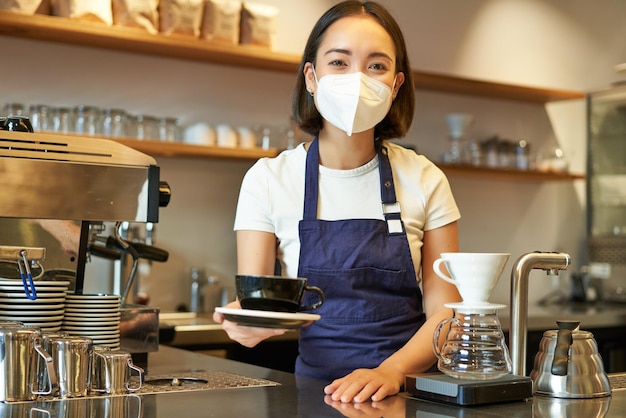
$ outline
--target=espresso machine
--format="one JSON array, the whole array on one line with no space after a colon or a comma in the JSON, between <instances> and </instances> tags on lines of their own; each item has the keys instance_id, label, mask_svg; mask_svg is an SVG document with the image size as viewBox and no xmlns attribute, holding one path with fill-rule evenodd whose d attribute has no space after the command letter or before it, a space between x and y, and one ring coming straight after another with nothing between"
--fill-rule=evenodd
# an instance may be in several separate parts
<instances>
[{"instance_id":1,"label":"espresso machine","mask_svg":"<svg viewBox=\"0 0 626 418\"><path fill-rule=\"evenodd\" d=\"M3 127L0 131L0 176L3 188L0 198L0 218L12 218L18 220L70 220L80 223L80 238L73 291L79 294L83 292L85 277L85 265L90 255L108 254L112 257L124 253L138 254L136 246L117 237L110 245L100 245L104 222L126 222L157 223L159 216L159 208L167 206L171 195L169 185L160 180L160 170L154 158L111 140L99 138L28 132L28 118L11 117L1 120ZM149 351L158 351L158 309L140 305L126 304L122 298L121 347L139 357L137 362L141 364ZM0 257L20 256L26 265L28 260L37 261L45 257L45 249L12 247L10 242L4 242L0 232ZM161 262L168 257L157 251Z\"/></svg>"}]
</instances>

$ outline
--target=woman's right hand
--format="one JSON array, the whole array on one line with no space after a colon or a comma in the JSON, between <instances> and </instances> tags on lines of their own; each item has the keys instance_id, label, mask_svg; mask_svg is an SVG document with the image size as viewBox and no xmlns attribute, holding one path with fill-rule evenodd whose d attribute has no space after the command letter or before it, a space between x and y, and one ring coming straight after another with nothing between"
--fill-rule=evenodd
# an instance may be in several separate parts
<instances>
[{"instance_id":1,"label":"woman's right hand","mask_svg":"<svg viewBox=\"0 0 626 418\"><path fill-rule=\"evenodd\" d=\"M262 341L273 336L283 335L287 329L279 329L243 326L242 326L234 322L226 320L222 314L214 311L213 316L213 320L216 322L221 323L224 330L231 339L246 347L251 348L255 346ZM224 306L225 308L234 309L242 309L238 301L234 301Z\"/></svg>"}]
</instances>

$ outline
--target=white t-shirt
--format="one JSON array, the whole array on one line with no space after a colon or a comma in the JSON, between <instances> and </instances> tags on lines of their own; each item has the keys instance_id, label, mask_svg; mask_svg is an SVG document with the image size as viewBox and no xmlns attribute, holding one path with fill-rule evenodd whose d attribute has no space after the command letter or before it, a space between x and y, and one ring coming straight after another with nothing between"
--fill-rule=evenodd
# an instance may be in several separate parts
<instances>
[{"instance_id":1,"label":"white t-shirt","mask_svg":"<svg viewBox=\"0 0 626 418\"><path fill-rule=\"evenodd\" d=\"M256 230L275 234L279 244L277 254L281 263L283 276L297 277L300 247L298 225L303 216L306 155L304 144L300 144L295 149L284 151L274 158L262 158L253 165L245 175L241 187L234 226L234 230ZM396 197L399 202L416 272L420 272L423 231L438 228L459 219L460 215L448 182L443 172L425 157L398 145L385 141L393 173ZM319 166L318 219L329 220L354 219L384 219L381 201L378 156L363 166L349 170L337 170Z\"/></svg>"}]
</instances>

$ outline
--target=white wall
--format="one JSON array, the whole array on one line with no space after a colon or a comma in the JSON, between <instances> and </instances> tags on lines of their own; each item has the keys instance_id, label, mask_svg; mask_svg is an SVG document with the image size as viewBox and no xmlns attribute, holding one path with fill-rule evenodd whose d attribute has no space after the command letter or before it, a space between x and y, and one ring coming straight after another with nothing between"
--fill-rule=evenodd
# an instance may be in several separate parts
<instances>
[{"instance_id":1,"label":"white wall","mask_svg":"<svg viewBox=\"0 0 626 418\"><path fill-rule=\"evenodd\" d=\"M617 79L611 67L626 60L626 2L619 0L411 0L385 0L402 25L415 69L525 85L592 91ZM179 116L185 124L201 120L213 123L286 125L290 112L290 98L294 77L289 75L5 37L0 37L3 61L0 67L0 102L46 103L56 105L88 104L121 107L135 113ZM172 204L162 210L156 237L158 245L170 251L170 262L152 265L149 277L142 279L142 288L150 293L153 305L169 311L188 298L188 267L200 266L230 282L235 271L235 243L232 225L238 185L250 162L170 158L157 158L164 178L173 188ZM465 251L511 251L513 260L523 253L536 250L567 251L575 258L577 268L584 259L585 208L583 183L514 183L450 178L463 217L461 224L461 248ZM458 111L471 112L477 117L471 132L478 140L494 134L512 138L525 138L536 148L558 144L565 149L573 171L583 172L585 157L585 117L583 100L545 106L418 91L415 122L405 141L435 160L447 147L444 114ZM315 20L333 1L263 0L281 7L278 50L299 53ZM495 292L494 301L507 302L510 263ZM530 299L537 299L549 292L552 287L531 282ZM88 285L97 288L98 268L89 267Z\"/></svg>"}]
</instances>

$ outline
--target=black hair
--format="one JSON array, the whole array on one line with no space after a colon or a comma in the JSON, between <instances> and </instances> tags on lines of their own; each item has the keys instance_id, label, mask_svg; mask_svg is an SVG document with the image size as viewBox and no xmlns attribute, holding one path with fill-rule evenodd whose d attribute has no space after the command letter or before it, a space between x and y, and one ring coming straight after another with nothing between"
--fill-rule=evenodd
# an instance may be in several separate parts
<instances>
[{"instance_id":1,"label":"black hair","mask_svg":"<svg viewBox=\"0 0 626 418\"><path fill-rule=\"evenodd\" d=\"M322 117L315 106L313 98L307 90L303 71L306 63L310 62L315 66L317 53L323 37L328 27L341 18L357 15L365 15L373 17L386 31L390 36L394 44L396 56L396 64L395 73L402 72L405 76L405 81L399 89L397 94L388 113L383 120L376 125L374 135L378 139L385 139L400 138L405 136L412 122L415 104L415 93L412 72L403 35L396 21L382 5L372 1L347 0L337 4L328 10L317 22L309 35L298 71L292 104L293 117L302 130L312 135L317 135L322 127Z\"/></svg>"}]
</instances>

